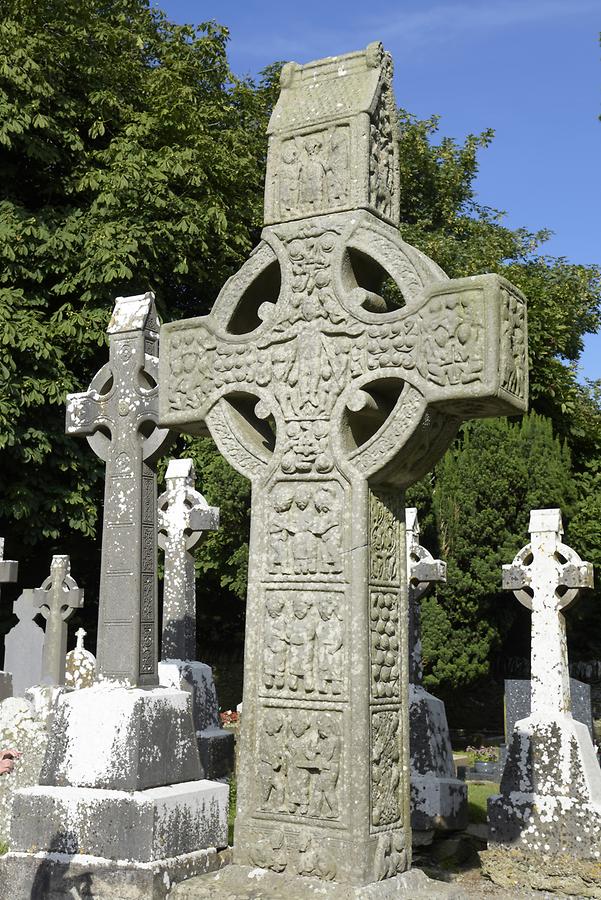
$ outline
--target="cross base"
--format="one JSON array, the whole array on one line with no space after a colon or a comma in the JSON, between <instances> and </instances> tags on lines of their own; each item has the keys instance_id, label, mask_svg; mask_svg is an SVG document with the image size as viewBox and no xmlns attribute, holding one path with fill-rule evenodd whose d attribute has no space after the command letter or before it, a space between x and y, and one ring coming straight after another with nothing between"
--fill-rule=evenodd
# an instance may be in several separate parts
<instances>
[{"instance_id":1,"label":"cross base","mask_svg":"<svg viewBox=\"0 0 601 900\"><path fill-rule=\"evenodd\" d=\"M467 785L456 776L444 703L430 694L421 685L410 685L411 825L413 832L421 832L461 830L467 827Z\"/></svg>"},{"instance_id":2,"label":"cross base","mask_svg":"<svg viewBox=\"0 0 601 900\"><path fill-rule=\"evenodd\" d=\"M437 900L452 895L453 889L429 878L420 869L413 869L391 878L361 886L330 882L325 883L319 879L273 872L269 870L239 865L230 865L219 871L192 879L174 891L173 900L248 900L259 897L264 900L313 900L317 897L326 897L330 900L396 900L403 897L424 900Z\"/></svg>"},{"instance_id":3,"label":"cross base","mask_svg":"<svg viewBox=\"0 0 601 900\"><path fill-rule=\"evenodd\" d=\"M46 900L51 897L55 900L71 900L78 897L93 897L97 900L111 900L127 896L128 900L166 900L176 884L189 878L218 869L229 862L231 851L208 848L172 858L143 863L122 860L118 861L86 855L67 855L45 852L34 854L11 851L0 859L0 900Z\"/></svg>"},{"instance_id":4,"label":"cross base","mask_svg":"<svg viewBox=\"0 0 601 900\"><path fill-rule=\"evenodd\" d=\"M545 721L531 717L517 722L512 736L499 794L488 799L488 811L490 831L489 847L515 848L526 854L543 855L567 855L571 858L598 861L601 877L601 773L588 728L568 714Z\"/></svg>"}]
</instances>

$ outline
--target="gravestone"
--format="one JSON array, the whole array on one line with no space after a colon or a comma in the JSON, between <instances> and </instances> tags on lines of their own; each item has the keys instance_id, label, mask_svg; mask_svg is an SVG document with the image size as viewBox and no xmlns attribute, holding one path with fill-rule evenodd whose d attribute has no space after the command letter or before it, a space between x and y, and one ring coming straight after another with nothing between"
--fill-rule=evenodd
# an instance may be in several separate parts
<instances>
[{"instance_id":1,"label":"gravestone","mask_svg":"<svg viewBox=\"0 0 601 900\"><path fill-rule=\"evenodd\" d=\"M219 523L219 509L208 505L201 493L195 490L195 475L192 459L170 460L166 474L167 489L158 499L158 533L159 545L165 552L164 594L162 636L162 659L159 665L159 683L190 691L192 695L193 715L202 766L207 778L219 778L228 775L233 768L234 746L234 735L220 727L219 708L212 670L208 665L196 660L196 594L193 550L200 540L204 531L216 529Z\"/></svg>"},{"instance_id":2,"label":"gravestone","mask_svg":"<svg viewBox=\"0 0 601 900\"><path fill-rule=\"evenodd\" d=\"M77 690L84 688L91 687L94 683L96 675L96 659L92 653L85 648L84 643L86 633L83 628L79 628L76 633L76 647L66 654L65 677L65 686L70 689Z\"/></svg>"},{"instance_id":3,"label":"gravestone","mask_svg":"<svg viewBox=\"0 0 601 900\"><path fill-rule=\"evenodd\" d=\"M0 900L29 900L32 884L44 883L49 897L70 900L72 879L86 878L89 895L102 897L110 880L115 897L127 891L130 898L165 897L172 883L220 863L214 848L227 846L227 786L203 780L193 724L190 693L158 686L157 668L156 485L155 461L170 436L156 426L158 325L152 294L117 299L109 327L109 362L94 378L89 392L68 397L67 432L86 435L92 447L106 463L106 474L98 632L98 681L92 687L63 693L58 701L39 785L15 792L9 854L0 859Z\"/></svg>"},{"instance_id":4,"label":"gravestone","mask_svg":"<svg viewBox=\"0 0 601 900\"><path fill-rule=\"evenodd\" d=\"M18 562L4 559L4 538L0 538L0 590L3 583L17 582L18 572ZM8 697L12 696L13 692L12 676L10 671L6 669L6 662L5 665L5 671L0 671L0 701Z\"/></svg>"},{"instance_id":5,"label":"gravestone","mask_svg":"<svg viewBox=\"0 0 601 900\"><path fill-rule=\"evenodd\" d=\"M70 574L70 564L69 557L64 555L55 555L52 559L50 575L39 588L33 591L34 603L38 606L38 611L46 621L46 626L43 646L41 683L51 685L64 685L65 673L67 637L67 621L75 610L83 606L84 594Z\"/></svg>"},{"instance_id":6,"label":"gravestone","mask_svg":"<svg viewBox=\"0 0 601 900\"><path fill-rule=\"evenodd\" d=\"M456 774L444 703L424 689L421 644L421 600L433 583L446 582L446 563L433 557L420 543L420 531L416 508L407 508L405 512L406 524L407 564L409 615L409 671L411 798L411 823L414 845L431 842L434 831L463 830L467 825L467 786ZM372 641L381 653L389 653L388 628L381 634L372 635Z\"/></svg>"},{"instance_id":7,"label":"gravestone","mask_svg":"<svg viewBox=\"0 0 601 900\"><path fill-rule=\"evenodd\" d=\"M13 696L24 697L27 689L42 682L42 662L44 643L44 631L33 618L41 613L36 601L33 589L25 589L14 603L13 610L19 621L8 633L5 638L5 669L12 675Z\"/></svg>"},{"instance_id":8,"label":"gravestone","mask_svg":"<svg viewBox=\"0 0 601 900\"><path fill-rule=\"evenodd\" d=\"M488 801L491 852L484 857L486 870L494 880L496 871L513 870L516 884L530 884L528 872L532 871L538 890L546 887L540 880L547 876L547 887L555 883L558 867L567 869L573 876L581 872L584 882L588 882L591 862L598 868L601 849L601 773L587 726L574 719L570 709L570 690L564 612L576 600L580 589L593 586L593 571L590 563L583 563L577 554L561 541L563 530L560 509L543 509L531 511L529 530L532 539L516 556L512 565L503 567L503 583L532 613L531 668L531 711L528 717L517 722L512 735L499 793Z\"/></svg>"},{"instance_id":9,"label":"gravestone","mask_svg":"<svg viewBox=\"0 0 601 900\"><path fill-rule=\"evenodd\" d=\"M527 391L525 302L515 287L493 274L451 281L437 265L400 238L397 114L391 87L391 61L378 42L365 50L304 65L286 64L281 75L281 94L270 121L265 201L265 226L259 246L222 290L210 315L163 326L159 376L161 424L186 433L209 434L230 464L253 482L242 725L234 854L242 880L254 865L291 875L313 875L345 883L349 898L377 880L393 879L383 892L397 890L395 878L410 862L406 551L403 488L427 472L450 444L462 419L524 411ZM369 652L372 634L384 620L396 622L394 664L381 666ZM388 277L398 290L391 293L381 287Z\"/></svg>"},{"instance_id":10,"label":"gravestone","mask_svg":"<svg viewBox=\"0 0 601 900\"><path fill-rule=\"evenodd\" d=\"M505 679L505 738L508 743L514 731L516 722L529 717L531 710L531 684L530 679ZM576 679L570 677L570 708L574 719L586 725L593 740L594 738L591 699L591 686Z\"/></svg>"}]
</instances>

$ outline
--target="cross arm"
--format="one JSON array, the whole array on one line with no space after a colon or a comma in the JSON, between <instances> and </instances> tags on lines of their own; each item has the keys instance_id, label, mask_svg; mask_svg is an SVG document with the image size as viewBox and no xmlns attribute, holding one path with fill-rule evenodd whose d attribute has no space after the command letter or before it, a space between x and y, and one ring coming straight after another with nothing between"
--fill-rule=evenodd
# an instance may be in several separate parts
<instances>
[{"instance_id":1,"label":"cross arm","mask_svg":"<svg viewBox=\"0 0 601 900\"><path fill-rule=\"evenodd\" d=\"M410 579L414 582L426 582L430 583L439 582L446 582L446 571L447 567L446 562L441 560L429 559L431 560L424 559L412 565L410 572Z\"/></svg>"},{"instance_id":2,"label":"cross arm","mask_svg":"<svg viewBox=\"0 0 601 900\"><path fill-rule=\"evenodd\" d=\"M589 562L583 562L579 564L569 563L563 567L560 579L561 586L571 589L594 588L594 572L593 565Z\"/></svg>"},{"instance_id":3,"label":"cross arm","mask_svg":"<svg viewBox=\"0 0 601 900\"><path fill-rule=\"evenodd\" d=\"M502 586L504 590L518 591L531 586L531 576L529 571L522 566L511 564L506 564L502 566Z\"/></svg>"}]
</instances>

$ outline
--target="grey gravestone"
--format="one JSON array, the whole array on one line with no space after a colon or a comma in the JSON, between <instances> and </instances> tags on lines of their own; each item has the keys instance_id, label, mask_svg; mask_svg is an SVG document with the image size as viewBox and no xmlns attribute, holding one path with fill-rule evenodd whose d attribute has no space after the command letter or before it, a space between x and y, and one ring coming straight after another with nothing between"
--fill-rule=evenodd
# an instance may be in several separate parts
<instances>
[{"instance_id":1,"label":"grey gravestone","mask_svg":"<svg viewBox=\"0 0 601 900\"><path fill-rule=\"evenodd\" d=\"M363 51L282 69L280 97L270 120L264 229L259 247L223 288L210 315L163 326L159 376L161 424L187 433L212 435L222 455L253 484L242 726L234 860L296 874L308 874L302 847L320 847L313 874L360 886L405 870L410 860L406 557L403 488L426 473L451 443L461 419L524 411L527 392L525 300L514 287L494 274L450 281L439 267L399 237L398 140L390 58L376 42ZM388 622L395 622L391 665L380 665L369 653L371 635ZM388 274L403 296L388 303L380 287Z\"/></svg>"},{"instance_id":2,"label":"grey gravestone","mask_svg":"<svg viewBox=\"0 0 601 900\"><path fill-rule=\"evenodd\" d=\"M105 876L110 875L115 895L145 899L158 879L165 895L170 884L219 864L215 851L209 857L205 848L227 845L227 785L202 780L189 692L158 687L156 624L156 482L154 462L169 437L166 431L156 428L157 399L156 376L158 327L152 294L117 299L109 329L110 361L94 379L89 392L68 398L67 430L71 433L86 433L94 449L107 462L98 635L100 678L92 687L66 692L59 698L38 787L15 792L10 840L11 852L0 860L0 900L26 897L34 879L43 875L58 900L71 898L66 872L85 863L88 894L101 897Z\"/></svg>"},{"instance_id":3,"label":"grey gravestone","mask_svg":"<svg viewBox=\"0 0 601 900\"><path fill-rule=\"evenodd\" d=\"M67 644L67 621L75 610L83 606L84 594L70 574L70 564L69 557L64 555L55 555L52 559L50 575L39 588L33 591L34 600L39 612L46 621L42 659L42 683L52 685L64 685L65 681L66 648Z\"/></svg>"},{"instance_id":4,"label":"grey gravestone","mask_svg":"<svg viewBox=\"0 0 601 900\"><path fill-rule=\"evenodd\" d=\"M85 648L84 643L86 633L83 628L79 628L76 633L76 647L66 654L65 675L65 686L75 690L90 687L94 684L96 676L96 659L92 653Z\"/></svg>"},{"instance_id":5,"label":"grey gravestone","mask_svg":"<svg viewBox=\"0 0 601 900\"><path fill-rule=\"evenodd\" d=\"M12 674L13 693L15 697L24 697L25 693L30 687L40 684L42 679L42 661L44 642L44 631L33 619L41 612L36 602L33 589L25 589L14 603L13 611L19 621L5 637L5 669Z\"/></svg>"},{"instance_id":6,"label":"grey gravestone","mask_svg":"<svg viewBox=\"0 0 601 900\"><path fill-rule=\"evenodd\" d=\"M201 761L206 778L218 778L226 776L233 769L234 735L220 727L219 709L212 671L208 665L196 660L196 589L193 550L200 540L204 530L217 529L219 522L219 509L208 505L201 493L195 490L195 475L192 459L170 460L166 474L167 489L158 499L159 545L165 552L162 640L162 660L159 664L159 683L188 690L192 693L193 714Z\"/></svg>"},{"instance_id":7,"label":"grey gravestone","mask_svg":"<svg viewBox=\"0 0 601 900\"><path fill-rule=\"evenodd\" d=\"M520 884L520 860L527 856L531 870L550 875L549 886L553 881L558 859L572 858L571 866L576 867L579 861L598 861L601 838L601 773L587 726L572 717L564 612L576 599L581 587L593 587L593 571L590 563L583 563L577 554L561 541L563 530L560 511L556 509L532 510L529 529L532 540L517 554L512 565L503 566L503 583L532 613L531 668L531 714L515 724L500 788L500 794L489 799L490 845L517 850L516 879Z\"/></svg>"},{"instance_id":8,"label":"grey gravestone","mask_svg":"<svg viewBox=\"0 0 601 900\"><path fill-rule=\"evenodd\" d=\"M0 590L3 583L7 583L16 582L18 575L18 562L4 559L4 538L0 538ZM13 690L12 677L10 671L0 671L0 701L8 697L12 696Z\"/></svg>"},{"instance_id":9,"label":"grey gravestone","mask_svg":"<svg viewBox=\"0 0 601 900\"><path fill-rule=\"evenodd\" d=\"M446 563L435 559L419 542L420 529L415 507L405 510L406 518L407 563L409 612L409 662L411 805L411 824L413 831L413 844L430 841L434 831L461 830L467 826L467 786L456 775L444 703L426 691L422 684L423 674L421 647L421 600L433 583L446 582ZM389 637L386 627L383 633L372 635L372 644L386 662L386 655L389 651Z\"/></svg>"},{"instance_id":10,"label":"grey gravestone","mask_svg":"<svg viewBox=\"0 0 601 900\"><path fill-rule=\"evenodd\" d=\"M517 721L527 718L531 711L531 684L530 679L505 679L505 738L508 743L511 738ZM569 679L570 706L573 717L587 726L592 739L594 739L591 700L591 689L589 685L573 678Z\"/></svg>"}]
</instances>

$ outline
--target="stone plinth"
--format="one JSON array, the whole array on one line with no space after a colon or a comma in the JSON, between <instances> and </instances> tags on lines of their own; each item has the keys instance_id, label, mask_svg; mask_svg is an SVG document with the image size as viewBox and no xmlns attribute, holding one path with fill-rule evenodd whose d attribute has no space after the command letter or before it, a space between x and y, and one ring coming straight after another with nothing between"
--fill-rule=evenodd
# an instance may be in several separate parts
<instances>
[{"instance_id":1,"label":"stone plinth","mask_svg":"<svg viewBox=\"0 0 601 900\"><path fill-rule=\"evenodd\" d=\"M201 764L206 777L211 779L225 777L232 772L234 765L235 738L232 733L220 727L219 711L216 690L211 667L201 662L177 660L164 660L159 663L159 677L161 685L190 692L192 699L192 708Z\"/></svg>"},{"instance_id":2,"label":"stone plinth","mask_svg":"<svg viewBox=\"0 0 601 900\"><path fill-rule=\"evenodd\" d=\"M12 676L9 672L0 671L0 702L13 696Z\"/></svg>"}]
</instances>

